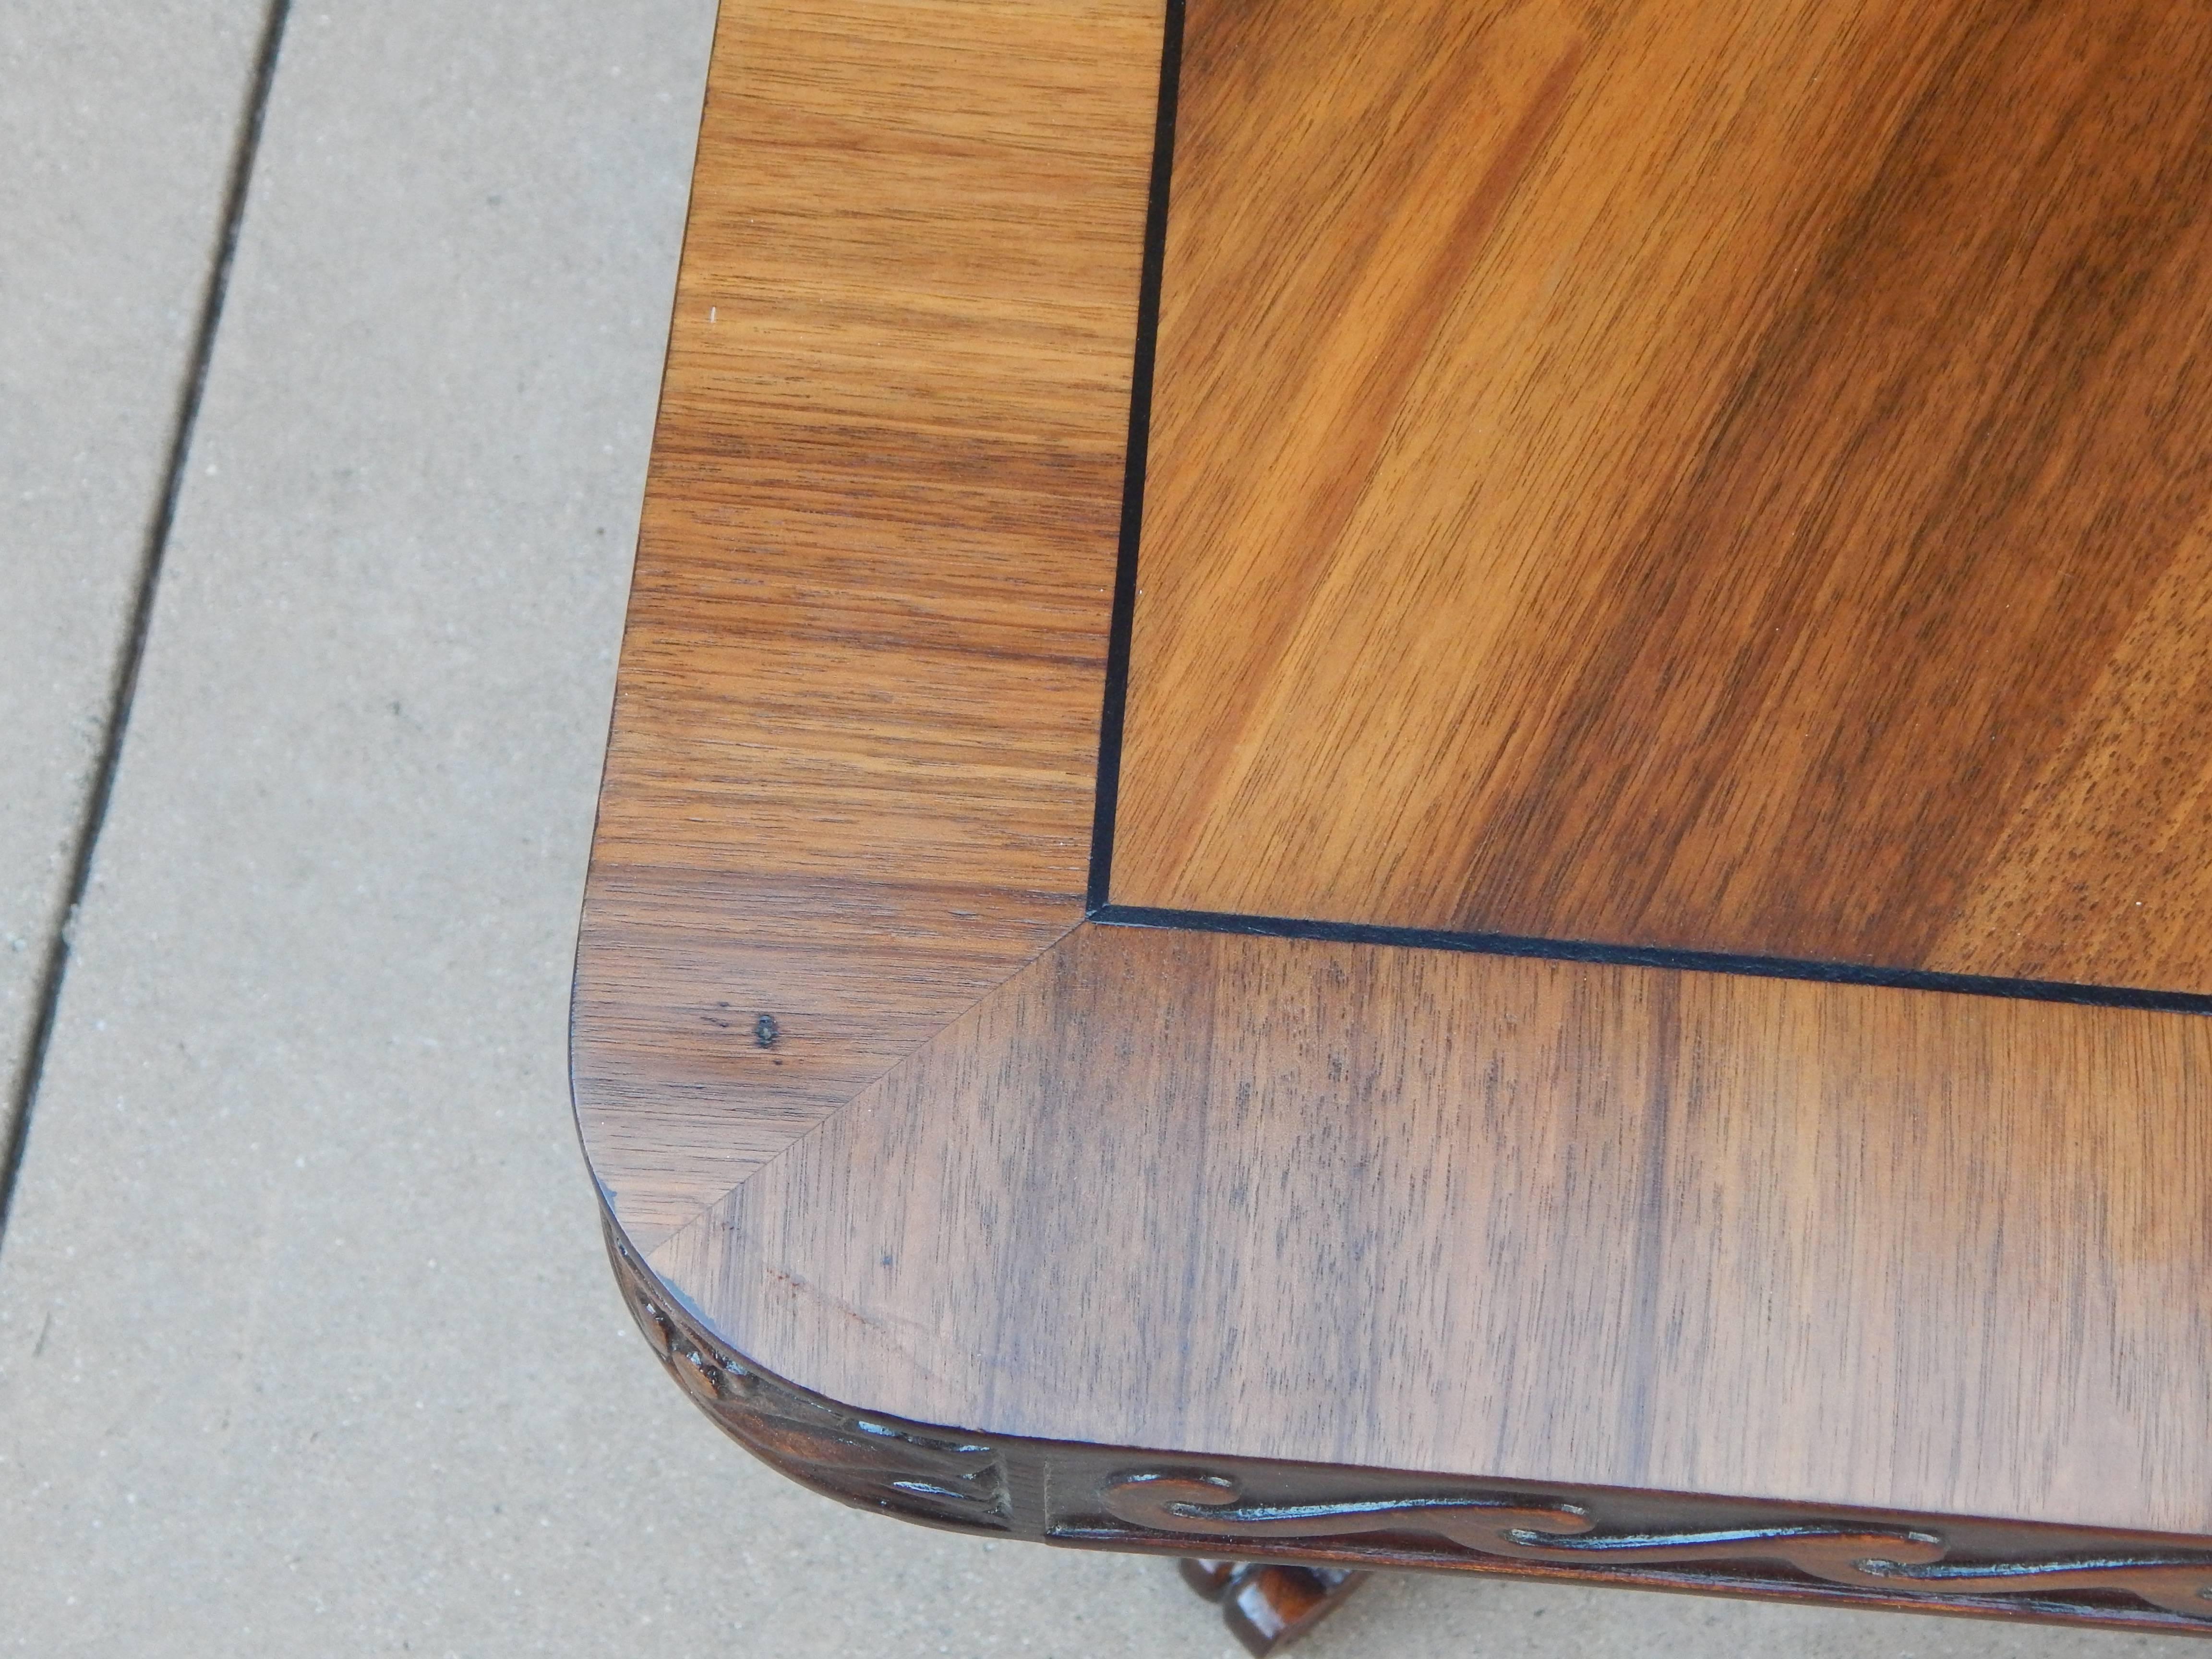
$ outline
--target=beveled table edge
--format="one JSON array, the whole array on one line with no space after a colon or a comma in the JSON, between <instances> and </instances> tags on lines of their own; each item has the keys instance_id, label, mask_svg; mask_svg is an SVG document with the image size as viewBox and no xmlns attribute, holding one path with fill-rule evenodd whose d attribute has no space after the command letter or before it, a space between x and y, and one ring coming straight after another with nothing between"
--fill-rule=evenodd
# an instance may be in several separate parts
<instances>
[{"instance_id":1,"label":"beveled table edge","mask_svg":"<svg viewBox=\"0 0 2212 1659\"><path fill-rule=\"evenodd\" d=\"M732 1440L786 1477L845 1504L913 1522L975 1535L1117 1552L1483 1575L2212 1638L2212 1549L2201 1540L1718 1497L1519 1482L1041 1440L974 1427L919 1424L826 1397L754 1364L717 1337L699 1311L655 1275L602 1207L606 1249L626 1304L653 1353L693 1403Z\"/></svg>"}]
</instances>

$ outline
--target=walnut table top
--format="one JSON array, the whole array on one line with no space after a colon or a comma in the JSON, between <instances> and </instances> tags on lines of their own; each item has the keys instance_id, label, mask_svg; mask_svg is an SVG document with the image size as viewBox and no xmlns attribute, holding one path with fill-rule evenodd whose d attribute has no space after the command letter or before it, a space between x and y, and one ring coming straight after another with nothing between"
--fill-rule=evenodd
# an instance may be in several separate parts
<instances>
[{"instance_id":1,"label":"walnut table top","mask_svg":"<svg viewBox=\"0 0 2212 1659\"><path fill-rule=\"evenodd\" d=\"M728 0L716 47L578 961L573 1071L584 1141L640 1316L702 1401L757 1449L836 1494L923 1519L1091 1545L1577 1576L2212 1632L2212 9L2194 0Z\"/></svg>"}]
</instances>

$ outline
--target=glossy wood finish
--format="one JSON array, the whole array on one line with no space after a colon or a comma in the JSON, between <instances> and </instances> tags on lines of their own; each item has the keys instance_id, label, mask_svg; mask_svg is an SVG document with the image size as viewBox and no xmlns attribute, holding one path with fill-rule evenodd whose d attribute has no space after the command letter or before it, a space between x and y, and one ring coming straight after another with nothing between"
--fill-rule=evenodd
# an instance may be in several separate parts
<instances>
[{"instance_id":1,"label":"glossy wood finish","mask_svg":"<svg viewBox=\"0 0 2212 1659\"><path fill-rule=\"evenodd\" d=\"M734 1439L794 1479L844 1503L932 1526L1075 1547L1176 1553L1202 1547L1217 1561L1183 1558L1188 1577L1200 1589L1246 1588L1229 1621L1261 1652L1324 1613L1362 1568L1413 1568L2046 1620L2212 1636L2212 1553L2205 1541L1872 1510L1844 1511L1720 1498L1521 1484L981 1435L854 1407L795 1386L728 1349L687 1313L614 1230L610 1251L633 1312L653 1350L698 1407ZM1263 1582L1222 1565L1253 1557L1302 1565L1312 1577Z\"/></svg>"},{"instance_id":2,"label":"glossy wood finish","mask_svg":"<svg viewBox=\"0 0 2212 1659\"><path fill-rule=\"evenodd\" d=\"M751 0L726 12L718 33L594 849L574 999L576 1102L596 1174L641 1243L678 1226L880 1075L1081 917L1161 37L1154 5Z\"/></svg>"},{"instance_id":3,"label":"glossy wood finish","mask_svg":"<svg viewBox=\"0 0 2212 1659\"><path fill-rule=\"evenodd\" d=\"M1990 975L2212 992L2212 10L2194 0L1701 0L1689 6L1625 0L1192 0L1188 16L1111 894L1117 903L1778 956Z\"/></svg>"},{"instance_id":4,"label":"glossy wood finish","mask_svg":"<svg viewBox=\"0 0 2212 1659\"><path fill-rule=\"evenodd\" d=\"M1153 5L774 1L731 9L718 48L577 972L574 1067L581 1136L665 1358L719 1422L811 1485L903 1516L1092 1547L1486 1571L2184 1628L2166 1595L2212 1547L2212 1024L2197 1017L1640 968L1104 926L1082 919L1162 25ZM2100 961L2150 961L2171 917L2075 925L2034 875L2138 835L2139 866L2189 905L2194 688L2173 672L2206 622L2187 544L2145 586L2124 562L2076 617L2100 666L2045 742L2045 794L2018 796L1978 927L2063 927ZM1490 52L1439 11L1432 112L1519 109L1501 149L1437 149L1449 178L1493 177L1502 236L1572 135L1642 132L1650 100L1589 100L1589 76L1636 40L1695 68L1730 42L1837 27L1837 48L1905 55L1864 112L1923 99L1911 53L1939 46L1984 82L2078 9L1675 8L1577 10L1536 3L1486 18ZM1599 1560L1571 1538L1364 1534L1343 1518L1376 1498L1583 1505L1598 1547L1696 1553ZM1653 234L1652 322L1709 314L1715 363L1741 365L1735 306L1783 303L1707 244ZM1239 1481L1240 1504L1334 1504L1312 1535L1176 1533L1117 1480L1197 1473ZM1753 1517L1818 1544L1886 1528L1898 1573L1967 1574L1875 1586L1790 1533L1757 1561L1703 1534ZM1734 88L1747 111L1860 96L1766 68ZM1659 200L1771 204L1778 184L1690 169ZM1828 360L1808 348L1744 388L1802 413ZM1587 211L1582 234L1637 244L1642 175ZM1522 374L1525 395L1582 384L1594 407L1657 394L1615 362L1612 380ZM2143 60L2144 155L2167 155L2166 64ZM2178 252L2113 300L2139 339ZM1838 460L1835 487L1864 516L1905 510ZM2106 53L2050 73L2094 76L2154 13L2121 6ZM1630 422L1591 489L1655 453ZM1216 604L1220 652L1273 625ZM2086 185L2047 210L2055 238L2103 198ZM2103 432L2068 427L2082 467L2116 465ZM2129 791L2149 777L2172 821L2153 835ZM1193 41L1261 12L1194 7ZM1571 261L1542 270L1565 305L1585 280ZM2199 13L2174 10L2173 54L2189 59ZM2055 575L2036 604L2073 605L2084 584ZM1575 611L1560 639L1618 640ZM1933 671L1889 642L1899 685Z\"/></svg>"},{"instance_id":5,"label":"glossy wood finish","mask_svg":"<svg viewBox=\"0 0 2212 1659\"><path fill-rule=\"evenodd\" d=\"M1338 1609L1365 1582L1365 1573L1340 1569L1185 1558L1178 1565L1183 1580L1205 1599L1221 1604L1224 1623L1255 1659L1267 1659L1295 1645Z\"/></svg>"},{"instance_id":6,"label":"glossy wood finish","mask_svg":"<svg viewBox=\"0 0 2212 1659\"><path fill-rule=\"evenodd\" d=\"M1358 945L1085 926L649 1256L742 1352L828 1393L910 1417L1044 1437L1482 1475L2212 1534L2212 1022L2193 1016Z\"/></svg>"}]
</instances>

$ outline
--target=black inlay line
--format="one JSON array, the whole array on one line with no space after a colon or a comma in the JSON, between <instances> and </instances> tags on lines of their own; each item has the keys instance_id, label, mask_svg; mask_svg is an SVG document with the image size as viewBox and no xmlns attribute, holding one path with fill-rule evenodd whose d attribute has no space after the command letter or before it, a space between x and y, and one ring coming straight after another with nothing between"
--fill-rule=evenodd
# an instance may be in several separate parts
<instances>
[{"instance_id":1,"label":"black inlay line","mask_svg":"<svg viewBox=\"0 0 2212 1659\"><path fill-rule=\"evenodd\" d=\"M1086 908L1094 912L1109 903L1115 822L1118 802L1126 694L1131 647L1152 394L1155 349L1164 267L1184 17L1183 0L1166 0L1160 81L1142 260L1123 495L1106 670Z\"/></svg>"},{"instance_id":2,"label":"black inlay line","mask_svg":"<svg viewBox=\"0 0 2212 1659\"><path fill-rule=\"evenodd\" d=\"M1449 951L1468 953L1688 970L2156 1011L2212 1014L2212 994L1968 975L1807 959L1402 927L1109 904L1092 908L1089 919L1100 924Z\"/></svg>"},{"instance_id":3,"label":"black inlay line","mask_svg":"<svg viewBox=\"0 0 2212 1659\"><path fill-rule=\"evenodd\" d=\"M1141 270L1124 486L1106 668L1086 908L1089 920L1103 925L1179 929L1810 981L2093 1006L2212 1015L2212 994L1938 972L1828 961L1479 933L1122 905L1111 901L1111 875L1137 580L1184 27L1184 0L1166 0L1161 74Z\"/></svg>"},{"instance_id":4,"label":"black inlay line","mask_svg":"<svg viewBox=\"0 0 2212 1659\"><path fill-rule=\"evenodd\" d=\"M72 844L72 860L62 921L48 943L34 996L37 1011L32 1036L10 1091L11 1111L4 1148L0 1148L0 1240L4 1240L68 967L73 929L91 877L96 848L107 816L149 630L154 603L179 501L242 227L244 213L291 0L270 0L237 131L221 209L220 227L173 420L162 491L144 537L125 635L112 672L102 745Z\"/></svg>"}]
</instances>

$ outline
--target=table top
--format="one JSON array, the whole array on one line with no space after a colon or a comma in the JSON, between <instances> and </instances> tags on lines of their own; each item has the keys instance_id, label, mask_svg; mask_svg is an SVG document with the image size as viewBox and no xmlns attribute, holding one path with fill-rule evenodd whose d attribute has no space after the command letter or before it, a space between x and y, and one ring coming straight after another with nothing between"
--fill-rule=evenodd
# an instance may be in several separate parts
<instances>
[{"instance_id":1,"label":"table top","mask_svg":"<svg viewBox=\"0 0 2212 1659\"><path fill-rule=\"evenodd\" d=\"M2212 114L2203 95L2203 21L2186 8L2043 7L2031 18L1966 4L1425 5L1400 3L1345 17L1328 4L1194 5L1182 65L1112 861L1113 902L2174 992L2212 993L2212 861L2203 857L2212 746L2212 471L2206 465Z\"/></svg>"},{"instance_id":2,"label":"table top","mask_svg":"<svg viewBox=\"0 0 2212 1659\"><path fill-rule=\"evenodd\" d=\"M579 957L573 1068L586 1154L629 1247L720 1340L809 1389L923 1422L1060 1441L2192 1534L2212 1531L2212 896L2203 851L2212 750L2212 13L2188 3L1426 0L955 4L764 0L726 10L716 46Z\"/></svg>"}]
</instances>

